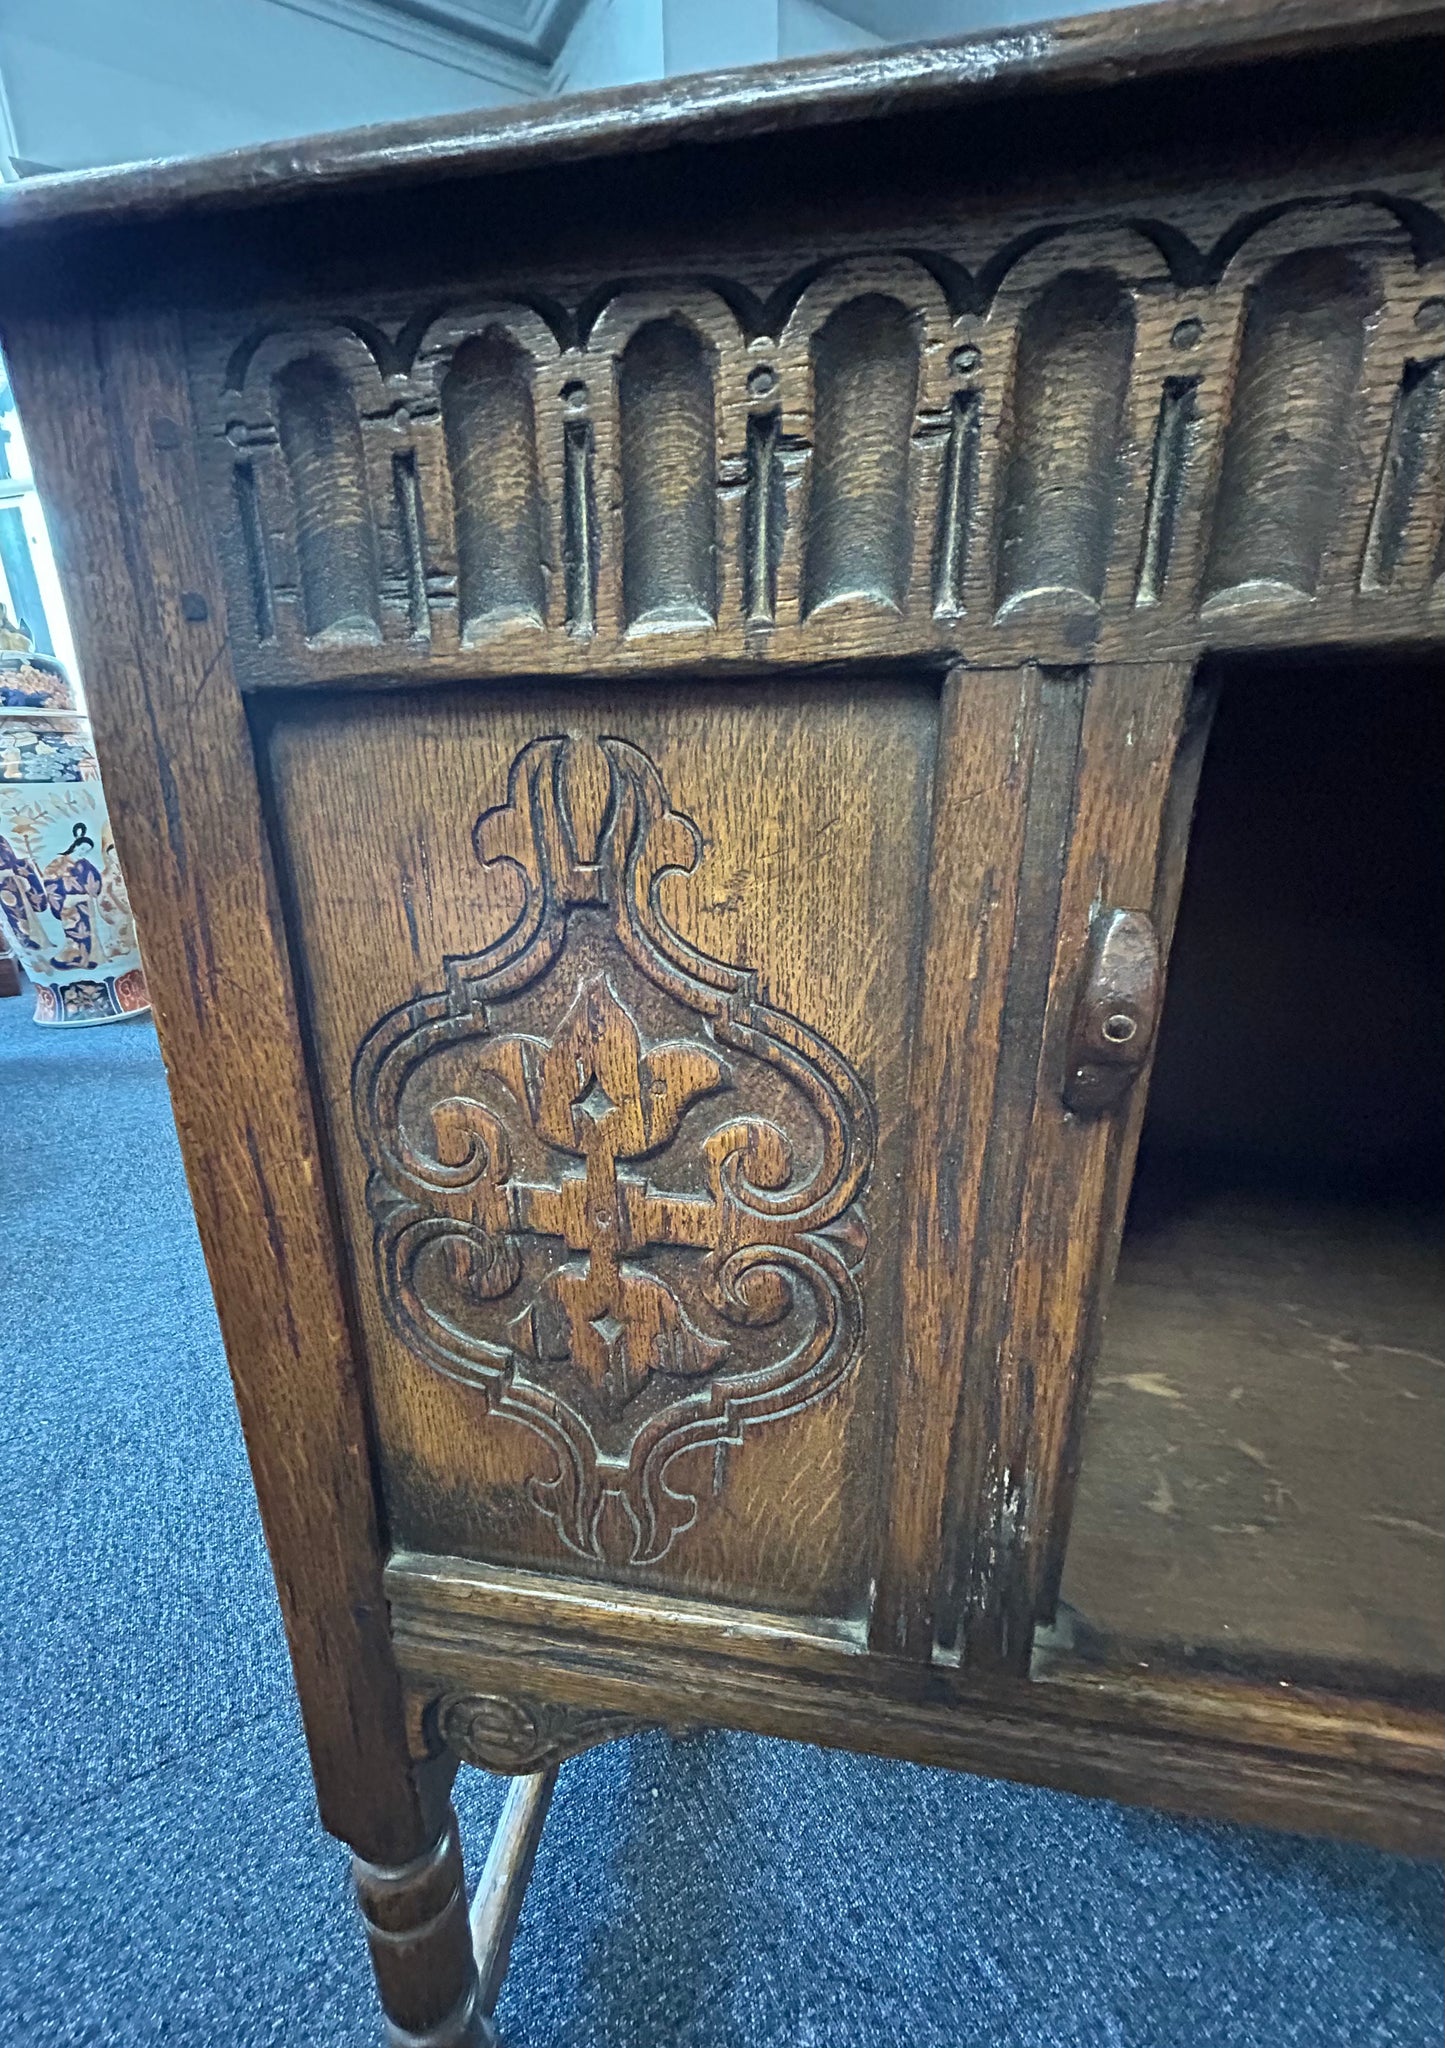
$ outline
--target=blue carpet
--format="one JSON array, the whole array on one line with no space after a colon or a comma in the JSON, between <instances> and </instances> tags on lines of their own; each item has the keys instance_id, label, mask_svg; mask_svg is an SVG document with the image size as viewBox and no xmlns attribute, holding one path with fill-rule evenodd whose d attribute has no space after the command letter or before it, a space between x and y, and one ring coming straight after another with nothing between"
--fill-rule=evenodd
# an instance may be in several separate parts
<instances>
[{"instance_id":1,"label":"blue carpet","mask_svg":"<svg viewBox=\"0 0 1445 2048\"><path fill-rule=\"evenodd\" d=\"M380 2033L340 1849L319 1830L238 1428L149 1023L57 1034L34 1028L25 1000L0 1003L0 1528L5 1545L0 1750L6 1808L0 1890L0 2032L19 2048L372 2048ZM563 1772L498 2017L516 2048L1228 2048L1438 2048L1442 2025L1441 1872L1368 1852L1170 1819L1093 1802L740 1736L714 1735L679 1743L653 1735L582 1757ZM464 1773L458 1796L470 1856L479 1860L501 1794L481 1773Z\"/></svg>"}]
</instances>

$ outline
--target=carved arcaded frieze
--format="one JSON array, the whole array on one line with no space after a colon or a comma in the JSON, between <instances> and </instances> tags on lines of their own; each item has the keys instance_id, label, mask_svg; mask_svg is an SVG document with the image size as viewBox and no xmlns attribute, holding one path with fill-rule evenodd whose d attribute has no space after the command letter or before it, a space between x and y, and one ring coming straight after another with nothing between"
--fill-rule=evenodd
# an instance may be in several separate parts
<instances>
[{"instance_id":1,"label":"carved arcaded frieze","mask_svg":"<svg viewBox=\"0 0 1445 2048\"><path fill-rule=\"evenodd\" d=\"M580 1708L511 1695L447 1693L437 1701L429 1717L438 1743L465 1762L505 1775L523 1775L545 1770L596 1745L638 1732L646 1723L619 1713Z\"/></svg>"},{"instance_id":2,"label":"carved arcaded frieze","mask_svg":"<svg viewBox=\"0 0 1445 2048\"><path fill-rule=\"evenodd\" d=\"M437 961L442 987L382 1017L359 1051L353 1076L354 1119L369 1165L376 1282L389 1325L416 1358L483 1394L490 1415L527 1429L545 1447L529 1498L572 1553L613 1564L653 1564L695 1521L697 1471L721 1485L724 1447L821 1399L855 1367L864 1333L859 1271L868 1239L861 1205L875 1153L873 1106L846 1060L803 1022L760 1001L753 974L700 953L671 928L658 902L658 878L697 865L702 836L672 804L655 764L624 739L533 740L512 763L505 802L481 816L474 835L480 861L512 863L525 881L525 905L508 935L479 954Z\"/></svg>"},{"instance_id":3,"label":"carved arcaded frieze","mask_svg":"<svg viewBox=\"0 0 1445 2048\"><path fill-rule=\"evenodd\" d=\"M1373 191L1281 199L1257 208L1207 245L1157 218L1037 225L973 268L948 251L871 252L811 266L764 295L730 280L604 286L570 309L545 296L473 303L403 321L278 319L239 341L202 381L207 459L233 600L239 665L248 685L375 672L594 672L684 661L955 649L983 659L1102 649L1147 653L1271 635L1325 642L1374 635L1445 601L1445 221L1418 196Z\"/></svg>"}]
</instances>

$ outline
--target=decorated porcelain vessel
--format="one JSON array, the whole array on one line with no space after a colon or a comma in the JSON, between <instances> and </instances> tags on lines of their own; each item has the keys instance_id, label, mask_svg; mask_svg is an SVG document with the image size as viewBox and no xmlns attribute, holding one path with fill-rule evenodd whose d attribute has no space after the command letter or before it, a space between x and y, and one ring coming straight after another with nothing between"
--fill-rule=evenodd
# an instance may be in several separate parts
<instances>
[{"instance_id":1,"label":"decorated porcelain vessel","mask_svg":"<svg viewBox=\"0 0 1445 2048\"><path fill-rule=\"evenodd\" d=\"M0 908L10 944L36 991L35 1022L60 1026L110 1022L147 1010L148 998L129 902L119 867L87 718L76 708L70 682L60 664L48 657L13 648L0 652Z\"/></svg>"}]
</instances>

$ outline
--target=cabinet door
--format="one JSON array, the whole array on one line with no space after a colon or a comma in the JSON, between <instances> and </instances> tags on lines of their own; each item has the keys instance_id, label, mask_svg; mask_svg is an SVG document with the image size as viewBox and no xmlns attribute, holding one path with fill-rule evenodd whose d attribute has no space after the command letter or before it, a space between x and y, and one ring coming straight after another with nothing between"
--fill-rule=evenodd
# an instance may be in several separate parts
<instances>
[{"instance_id":1,"label":"cabinet door","mask_svg":"<svg viewBox=\"0 0 1445 2048\"><path fill-rule=\"evenodd\" d=\"M1081 1115L1066 1103L1079 978L1104 911L1150 915L1182 695L1177 673L1129 668L1094 673L1020 671L798 683L344 693L287 699L257 718L367 1364L386 1511L394 1550L747 1608L915 1663L989 1660L977 1615L1008 1615L1046 1542L1127 1095Z\"/></svg>"},{"instance_id":2,"label":"cabinet door","mask_svg":"<svg viewBox=\"0 0 1445 2048\"><path fill-rule=\"evenodd\" d=\"M959 1417L945 1502L932 1632L934 1657L981 1679L1029 1672L1035 1622L1049 1611L1068 1524L1076 1436L1101 1301L1117 1246L1121 1199L1137 1137L1208 701L1181 665L1117 664L1097 667L1074 683L1057 791L1041 790L1032 807L998 1048L992 1127L978 1185L975 1271L962 1350Z\"/></svg>"},{"instance_id":3,"label":"cabinet door","mask_svg":"<svg viewBox=\"0 0 1445 2048\"><path fill-rule=\"evenodd\" d=\"M1100 919L1163 913L1173 769L1189 693L1188 663L966 662L888 637L895 582L936 644L928 505L951 507L938 437L909 435L914 329L871 293L817 314L818 447L810 469L755 463L742 501L713 461L696 366L665 319L602 335L584 420L550 370L527 385L491 327L459 319L417 356L403 407L361 337L277 318L238 348L231 314L121 321L105 336L106 376L29 351L56 468L98 529L91 551L143 579L86 615L113 684L97 716L127 811L128 858L151 930L191 1172L303 1679L344 1734L351 1664L399 1659L414 1745L434 1746L444 1697L727 1722L995 1769L1092 1751L1066 1727L1036 1739L1027 1687L1003 1705L997 1667L1022 1671L1058 1514L1071 1408L1127 1113L1069 1104L1070 1036ZM877 409L833 404L856 375L888 399L889 461L877 461ZM630 368L657 350L654 418L639 439ZM752 414L714 415L728 461L758 446ZM109 436L138 496L116 502L92 454ZM165 615L178 651L158 670L135 620ZM460 1706L446 1742L476 1754L485 1717ZM770 506L783 525L780 555L748 553ZM744 614L749 587L776 600L778 627ZM727 389L749 390L732 342Z\"/></svg>"},{"instance_id":4,"label":"cabinet door","mask_svg":"<svg viewBox=\"0 0 1445 2048\"><path fill-rule=\"evenodd\" d=\"M908 1152L906 1101L939 707L938 687L928 679L803 685L457 691L302 702L267 722L267 755L352 1278L364 1331L389 1526L396 1548L763 1606L850 1624L865 1614L877 1564L879 1459L900 1326L899 1252Z\"/></svg>"}]
</instances>

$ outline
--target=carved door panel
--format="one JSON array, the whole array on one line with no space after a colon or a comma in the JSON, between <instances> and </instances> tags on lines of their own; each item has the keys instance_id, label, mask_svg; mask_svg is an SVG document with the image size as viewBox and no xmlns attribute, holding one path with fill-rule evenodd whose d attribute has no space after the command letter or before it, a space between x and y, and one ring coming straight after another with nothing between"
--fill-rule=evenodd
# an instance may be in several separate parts
<instances>
[{"instance_id":1,"label":"carved door panel","mask_svg":"<svg viewBox=\"0 0 1445 2048\"><path fill-rule=\"evenodd\" d=\"M817 682L348 694L272 701L257 717L368 1371L392 1548L791 1615L896 1658L952 1661L954 1602L1014 1601L1015 1556L1045 1543L1061 1447L1047 1417L1066 1410L1088 1319L1086 1277L1100 1264L1118 1117L1074 1115L1063 1100L1065 1046L1099 901L1151 910L1184 673L1028 670ZM1037 1511L1007 1517L1005 1466Z\"/></svg>"},{"instance_id":2,"label":"carved door panel","mask_svg":"<svg viewBox=\"0 0 1445 2048\"><path fill-rule=\"evenodd\" d=\"M398 1547L709 1592L846 1618L866 1611L890 1376L900 1343L899 1246L912 993L917 975L939 695L931 680L826 686L353 697L271 718L265 743L370 1375L392 1535Z\"/></svg>"}]
</instances>

